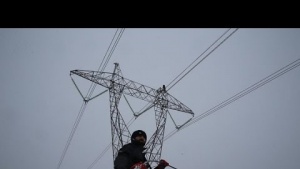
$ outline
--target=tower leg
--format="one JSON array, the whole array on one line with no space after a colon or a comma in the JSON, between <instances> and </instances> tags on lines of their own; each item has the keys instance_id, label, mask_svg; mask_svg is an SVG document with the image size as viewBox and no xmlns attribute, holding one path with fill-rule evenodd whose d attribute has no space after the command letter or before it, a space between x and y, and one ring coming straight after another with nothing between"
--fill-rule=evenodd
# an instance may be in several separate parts
<instances>
[{"instance_id":1,"label":"tower leg","mask_svg":"<svg viewBox=\"0 0 300 169\"><path fill-rule=\"evenodd\" d=\"M157 162L160 160L161 156L162 149L166 122L168 110L167 107L167 100L165 94L165 90L158 90L158 94L154 105L156 125L156 130L152 136L151 137L146 146L147 150L146 157L148 160L151 167L153 162Z\"/></svg>"},{"instance_id":2,"label":"tower leg","mask_svg":"<svg viewBox=\"0 0 300 169\"><path fill-rule=\"evenodd\" d=\"M123 92L124 86L119 85L115 85L116 83L114 82L118 82L118 84L122 84L122 78L118 75L122 73L121 72L118 64L115 64L115 68L114 73L111 80L111 85L109 89L110 105L110 111L111 125L112 141L113 159L115 159L117 155L118 151L122 146L130 141L130 137L131 135L125 122L124 121L118 108L119 103Z\"/></svg>"}]
</instances>

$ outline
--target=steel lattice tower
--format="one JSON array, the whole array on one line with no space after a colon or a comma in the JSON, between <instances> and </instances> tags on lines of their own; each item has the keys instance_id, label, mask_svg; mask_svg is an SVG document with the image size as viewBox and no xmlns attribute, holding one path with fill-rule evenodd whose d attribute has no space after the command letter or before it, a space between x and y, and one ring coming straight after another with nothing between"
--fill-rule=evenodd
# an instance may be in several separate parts
<instances>
[{"instance_id":1,"label":"steel lattice tower","mask_svg":"<svg viewBox=\"0 0 300 169\"><path fill-rule=\"evenodd\" d=\"M115 67L113 73L95 71L81 70L74 70L69 73L72 75L74 74L91 81L106 88L109 90L110 108L111 131L112 137L112 141L113 159L115 159L117 155L119 149L124 145L130 142L131 133L126 125L120 112L118 108L119 102L123 94L131 96L149 102L154 105L156 125L156 130L153 134L149 140L146 145L146 157L150 165L152 166L152 163L160 160L161 156L162 149L164 136L165 127L168 111L168 109L176 110L182 112L190 114L194 117L194 114L191 109L190 109L167 92L164 86L158 89L154 89L150 87L146 86L123 77L118 63L115 63Z\"/></svg>"}]
</instances>

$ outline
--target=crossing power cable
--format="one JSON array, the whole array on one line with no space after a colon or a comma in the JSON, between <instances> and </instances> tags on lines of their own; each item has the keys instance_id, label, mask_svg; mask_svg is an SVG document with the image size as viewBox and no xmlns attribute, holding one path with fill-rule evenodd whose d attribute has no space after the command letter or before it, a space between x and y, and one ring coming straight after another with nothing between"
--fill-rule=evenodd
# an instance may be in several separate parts
<instances>
[{"instance_id":1,"label":"crossing power cable","mask_svg":"<svg viewBox=\"0 0 300 169\"><path fill-rule=\"evenodd\" d=\"M222 44L239 29L234 29L228 36L224 36L232 29L229 29L226 31L212 44L202 53L190 64L177 76L167 85L168 90L170 90L172 88L181 80L197 66L206 58ZM190 67L205 54L206 53L207 53L201 60L196 63L193 67L188 70L189 66ZM173 85L172 83L177 79L178 79ZM182 75L185 71L186 73L183 75ZM211 47L216 46L213 48ZM223 40L220 39L224 38L223 39Z\"/></svg>"},{"instance_id":2,"label":"crossing power cable","mask_svg":"<svg viewBox=\"0 0 300 169\"><path fill-rule=\"evenodd\" d=\"M176 133L185 128L195 123L213 113L232 103L237 100L243 97L257 89L261 87L279 77L292 70L300 65L300 58L283 67L275 72L264 78L254 84L243 90L231 97L225 100L212 108L197 116L192 120L186 124L186 125L181 128L177 130L176 129L169 133L168 133L164 139L165 140L169 139L171 137Z\"/></svg>"},{"instance_id":3,"label":"crossing power cable","mask_svg":"<svg viewBox=\"0 0 300 169\"><path fill-rule=\"evenodd\" d=\"M85 110L88 102L85 100L84 100L81 107L74 124L63 151L56 169L60 169L62 163L65 157L67 151L70 145L76 130L79 124ZM115 40L115 37L119 29L117 29L115 34L104 57L98 69L99 71L100 69L103 70L104 70L106 66L112 55L112 54L116 47L124 31L124 29L122 29L118 35L117 40ZM93 81L92 83L87 94L87 98L89 98L92 94L95 89L95 85ZM111 51L111 44L114 43L114 44ZM109 51L110 51L108 57L106 56L108 52ZM102 64L103 64L104 59L105 60L104 65L103 67ZM101 69L101 65L102 67L103 68ZM106 61L105 59L106 58Z\"/></svg>"},{"instance_id":4,"label":"crossing power cable","mask_svg":"<svg viewBox=\"0 0 300 169\"><path fill-rule=\"evenodd\" d=\"M117 29L115 34L109 46L109 47L106 52L104 57L98 69L98 72L101 68L101 71L99 72L103 72L105 69L115 49L119 41L122 36L125 29L124 28L119 31L121 32L117 31L120 29ZM88 98L90 98L94 91L97 85L96 83L92 82L91 85L90 89L92 89L88 91L89 95L88 93ZM118 34L116 38L116 36L117 32ZM113 42L113 46L112 44Z\"/></svg>"},{"instance_id":5,"label":"crossing power cable","mask_svg":"<svg viewBox=\"0 0 300 169\"><path fill-rule=\"evenodd\" d=\"M203 52L190 64L177 76L167 85L167 91L168 91L172 88L180 81L197 66L213 52L230 37L239 29L237 28L235 29L231 32L230 33L231 28L227 30L214 42ZM143 111L144 112L154 106L150 103L147 103L140 111L137 115L141 115ZM197 61L199 61L191 68L190 67ZM179 79L175 82L173 82L177 79ZM229 35L228 34L227 36L228 32L230 32ZM201 59L201 60L198 59L202 58ZM190 69L188 69L189 67ZM202 57L203 56L205 57Z\"/></svg>"}]
</instances>

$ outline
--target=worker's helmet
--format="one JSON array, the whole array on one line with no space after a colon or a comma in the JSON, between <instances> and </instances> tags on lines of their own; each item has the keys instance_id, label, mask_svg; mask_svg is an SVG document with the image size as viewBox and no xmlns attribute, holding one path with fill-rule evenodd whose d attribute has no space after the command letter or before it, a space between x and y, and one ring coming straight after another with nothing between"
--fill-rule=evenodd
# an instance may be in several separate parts
<instances>
[{"instance_id":1,"label":"worker's helmet","mask_svg":"<svg viewBox=\"0 0 300 169\"><path fill-rule=\"evenodd\" d=\"M138 136L142 135L145 139L146 140L147 140L147 136L145 132L141 130L137 130L133 132L131 136L131 141L133 142L135 137Z\"/></svg>"}]
</instances>

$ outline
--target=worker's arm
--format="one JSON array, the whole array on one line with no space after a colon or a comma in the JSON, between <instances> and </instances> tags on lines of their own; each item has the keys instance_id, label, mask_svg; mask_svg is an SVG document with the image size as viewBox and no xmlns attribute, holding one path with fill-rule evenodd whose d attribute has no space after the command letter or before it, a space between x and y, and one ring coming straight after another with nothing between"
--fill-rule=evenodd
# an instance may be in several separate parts
<instances>
[{"instance_id":1,"label":"worker's arm","mask_svg":"<svg viewBox=\"0 0 300 169\"><path fill-rule=\"evenodd\" d=\"M129 156L126 151L125 151L121 149L118 153L118 154L114 162L114 169L128 169L130 168L129 164L130 166Z\"/></svg>"}]
</instances>

